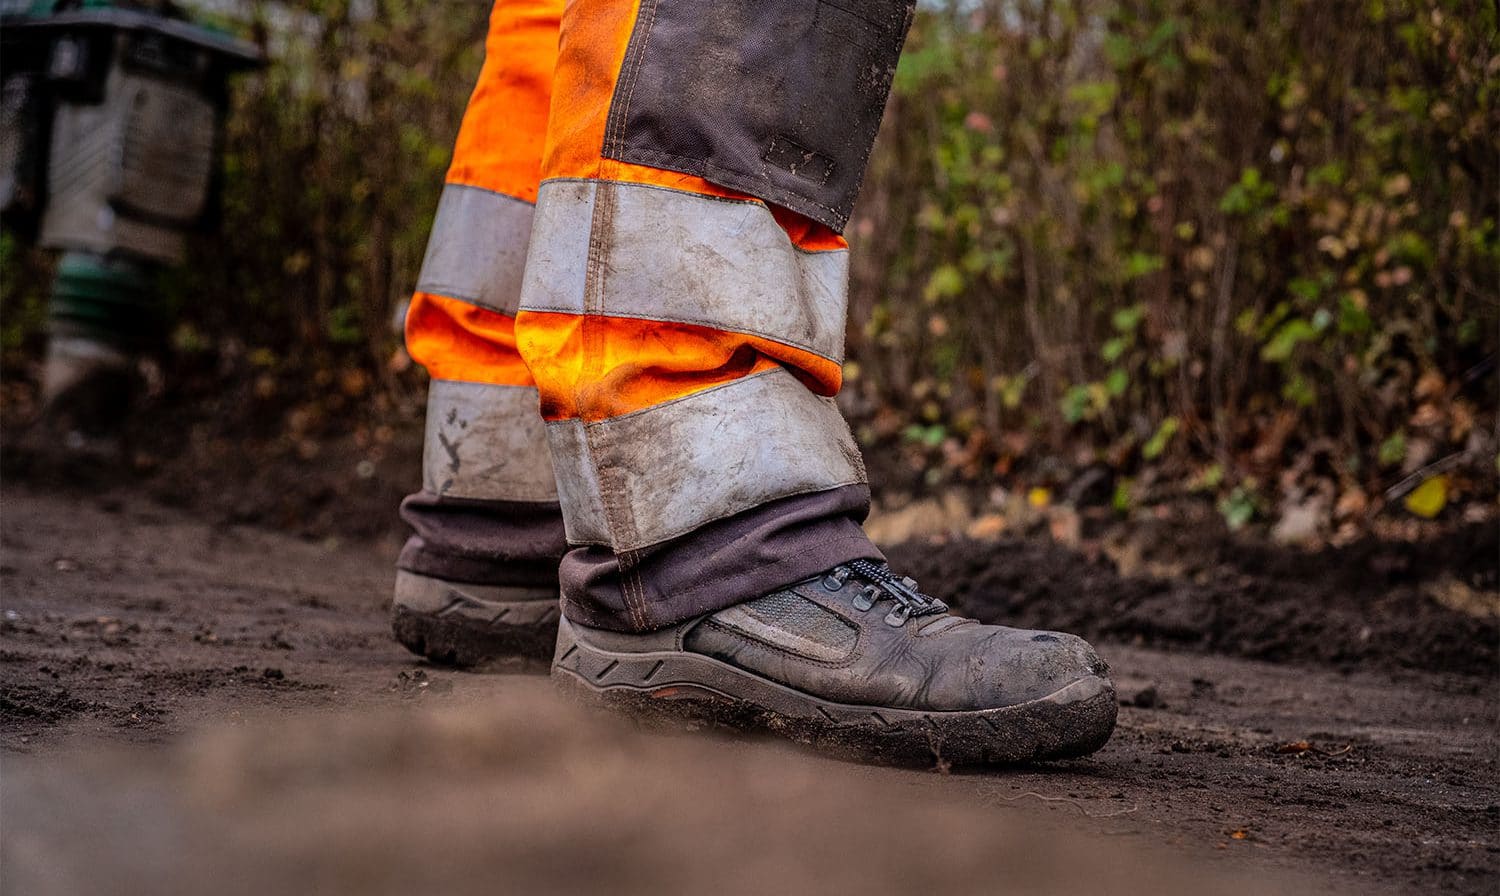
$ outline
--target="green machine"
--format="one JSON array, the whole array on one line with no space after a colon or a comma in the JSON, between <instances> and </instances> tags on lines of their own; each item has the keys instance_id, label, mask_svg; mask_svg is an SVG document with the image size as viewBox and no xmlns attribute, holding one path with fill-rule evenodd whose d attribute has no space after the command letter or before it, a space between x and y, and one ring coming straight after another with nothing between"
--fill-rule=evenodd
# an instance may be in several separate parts
<instances>
[{"instance_id":1,"label":"green machine","mask_svg":"<svg viewBox=\"0 0 1500 896\"><path fill-rule=\"evenodd\" d=\"M153 287L156 269L183 261L187 235L211 224L229 77L263 64L261 51L253 44L189 21L183 11L171 3L92 0L0 0L0 211L9 226L41 246L62 252L51 297L43 399L48 407L82 388L126 395L136 354L159 341L165 327Z\"/></svg>"}]
</instances>

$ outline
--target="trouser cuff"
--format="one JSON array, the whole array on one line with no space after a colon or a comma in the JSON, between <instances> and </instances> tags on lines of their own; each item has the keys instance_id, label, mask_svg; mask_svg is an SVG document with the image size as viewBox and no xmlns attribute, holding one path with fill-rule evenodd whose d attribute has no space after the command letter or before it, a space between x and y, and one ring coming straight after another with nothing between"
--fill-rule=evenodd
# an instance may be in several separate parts
<instances>
[{"instance_id":1,"label":"trouser cuff","mask_svg":"<svg viewBox=\"0 0 1500 896\"><path fill-rule=\"evenodd\" d=\"M653 630L761 596L854 559L885 559L859 526L869 507L869 489L863 485L854 485L783 498L703 526L680 538L642 550L617 554L601 546L576 546L563 557L560 573L564 612L569 619L591 627L630 632Z\"/></svg>"},{"instance_id":2,"label":"trouser cuff","mask_svg":"<svg viewBox=\"0 0 1500 896\"><path fill-rule=\"evenodd\" d=\"M402 503L401 516L415 531L404 546L397 564L400 569L451 581L488 585L551 587L557 584L558 565L567 548L560 508L556 502L521 502L447 498L423 491L410 496Z\"/></svg>"}]
</instances>

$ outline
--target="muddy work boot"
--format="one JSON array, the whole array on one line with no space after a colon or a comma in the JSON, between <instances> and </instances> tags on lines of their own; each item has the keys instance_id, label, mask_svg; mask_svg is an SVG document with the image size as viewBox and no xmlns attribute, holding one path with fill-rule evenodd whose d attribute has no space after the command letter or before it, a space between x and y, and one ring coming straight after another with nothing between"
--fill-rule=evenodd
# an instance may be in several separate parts
<instances>
[{"instance_id":1,"label":"muddy work boot","mask_svg":"<svg viewBox=\"0 0 1500 896\"><path fill-rule=\"evenodd\" d=\"M600 703L645 714L767 730L850 757L901 764L973 765L1080 757L1101 748L1112 732L1118 707L1107 665L1077 636L986 625L950 613L942 602L920 593L912 580L894 576L886 565L858 559L785 589L657 632L630 634L588 628L563 618L552 673L562 687Z\"/></svg>"},{"instance_id":2,"label":"muddy work boot","mask_svg":"<svg viewBox=\"0 0 1500 896\"><path fill-rule=\"evenodd\" d=\"M471 667L499 664L544 664L553 654L560 614L557 589L465 584L398 569L392 612L392 630L397 640L414 653L440 664Z\"/></svg>"}]
</instances>

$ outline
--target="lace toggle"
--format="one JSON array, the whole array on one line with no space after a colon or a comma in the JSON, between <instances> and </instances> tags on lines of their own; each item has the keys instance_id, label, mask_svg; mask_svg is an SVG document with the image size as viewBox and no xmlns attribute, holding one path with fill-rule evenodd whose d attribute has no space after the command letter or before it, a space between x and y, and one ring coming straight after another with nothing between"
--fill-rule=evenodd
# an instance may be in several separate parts
<instances>
[{"instance_id":1,"label":"lace toggle","mask_svg":"<svg viewBox=\"0 0 1500 896\"><path fill-rule=\"evenodd\" d=\"M860 559L837 567L824 577L823 586L830 591L839 591L853 575L866 582L852 600L854 607L862 612L869 611L881 600L891 600L896 604L883 620L893 627L901 627L909 618L946 613L949 608L943 601L921 593L916 582L909 577L898 577L886 564Z\"/></svg>"}]
</instances>

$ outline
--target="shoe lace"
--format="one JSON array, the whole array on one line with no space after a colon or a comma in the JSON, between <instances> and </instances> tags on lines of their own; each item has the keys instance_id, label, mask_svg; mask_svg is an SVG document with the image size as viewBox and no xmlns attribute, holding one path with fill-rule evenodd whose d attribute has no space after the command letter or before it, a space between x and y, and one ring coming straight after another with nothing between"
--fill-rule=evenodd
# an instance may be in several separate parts
<instances>
[{"instance_id":1,"label":"shoe lace","mask_svg":"<svg viewBox=\"0 0 1500 896\"><path fill-rule=\"evenodd\" d=\"M947 613L949 607L942 601L922 593L913 578L896 576L887 564L858 558L836 567L824 576L823 585L829 591L840 591L849 579L856 576L865 583L852 600L854 607L862 612L870 610L880 601L891 600L897 605L885 616L885 622L894 627L901 627L910 618Z\"/></svg>"}]
</instances>

